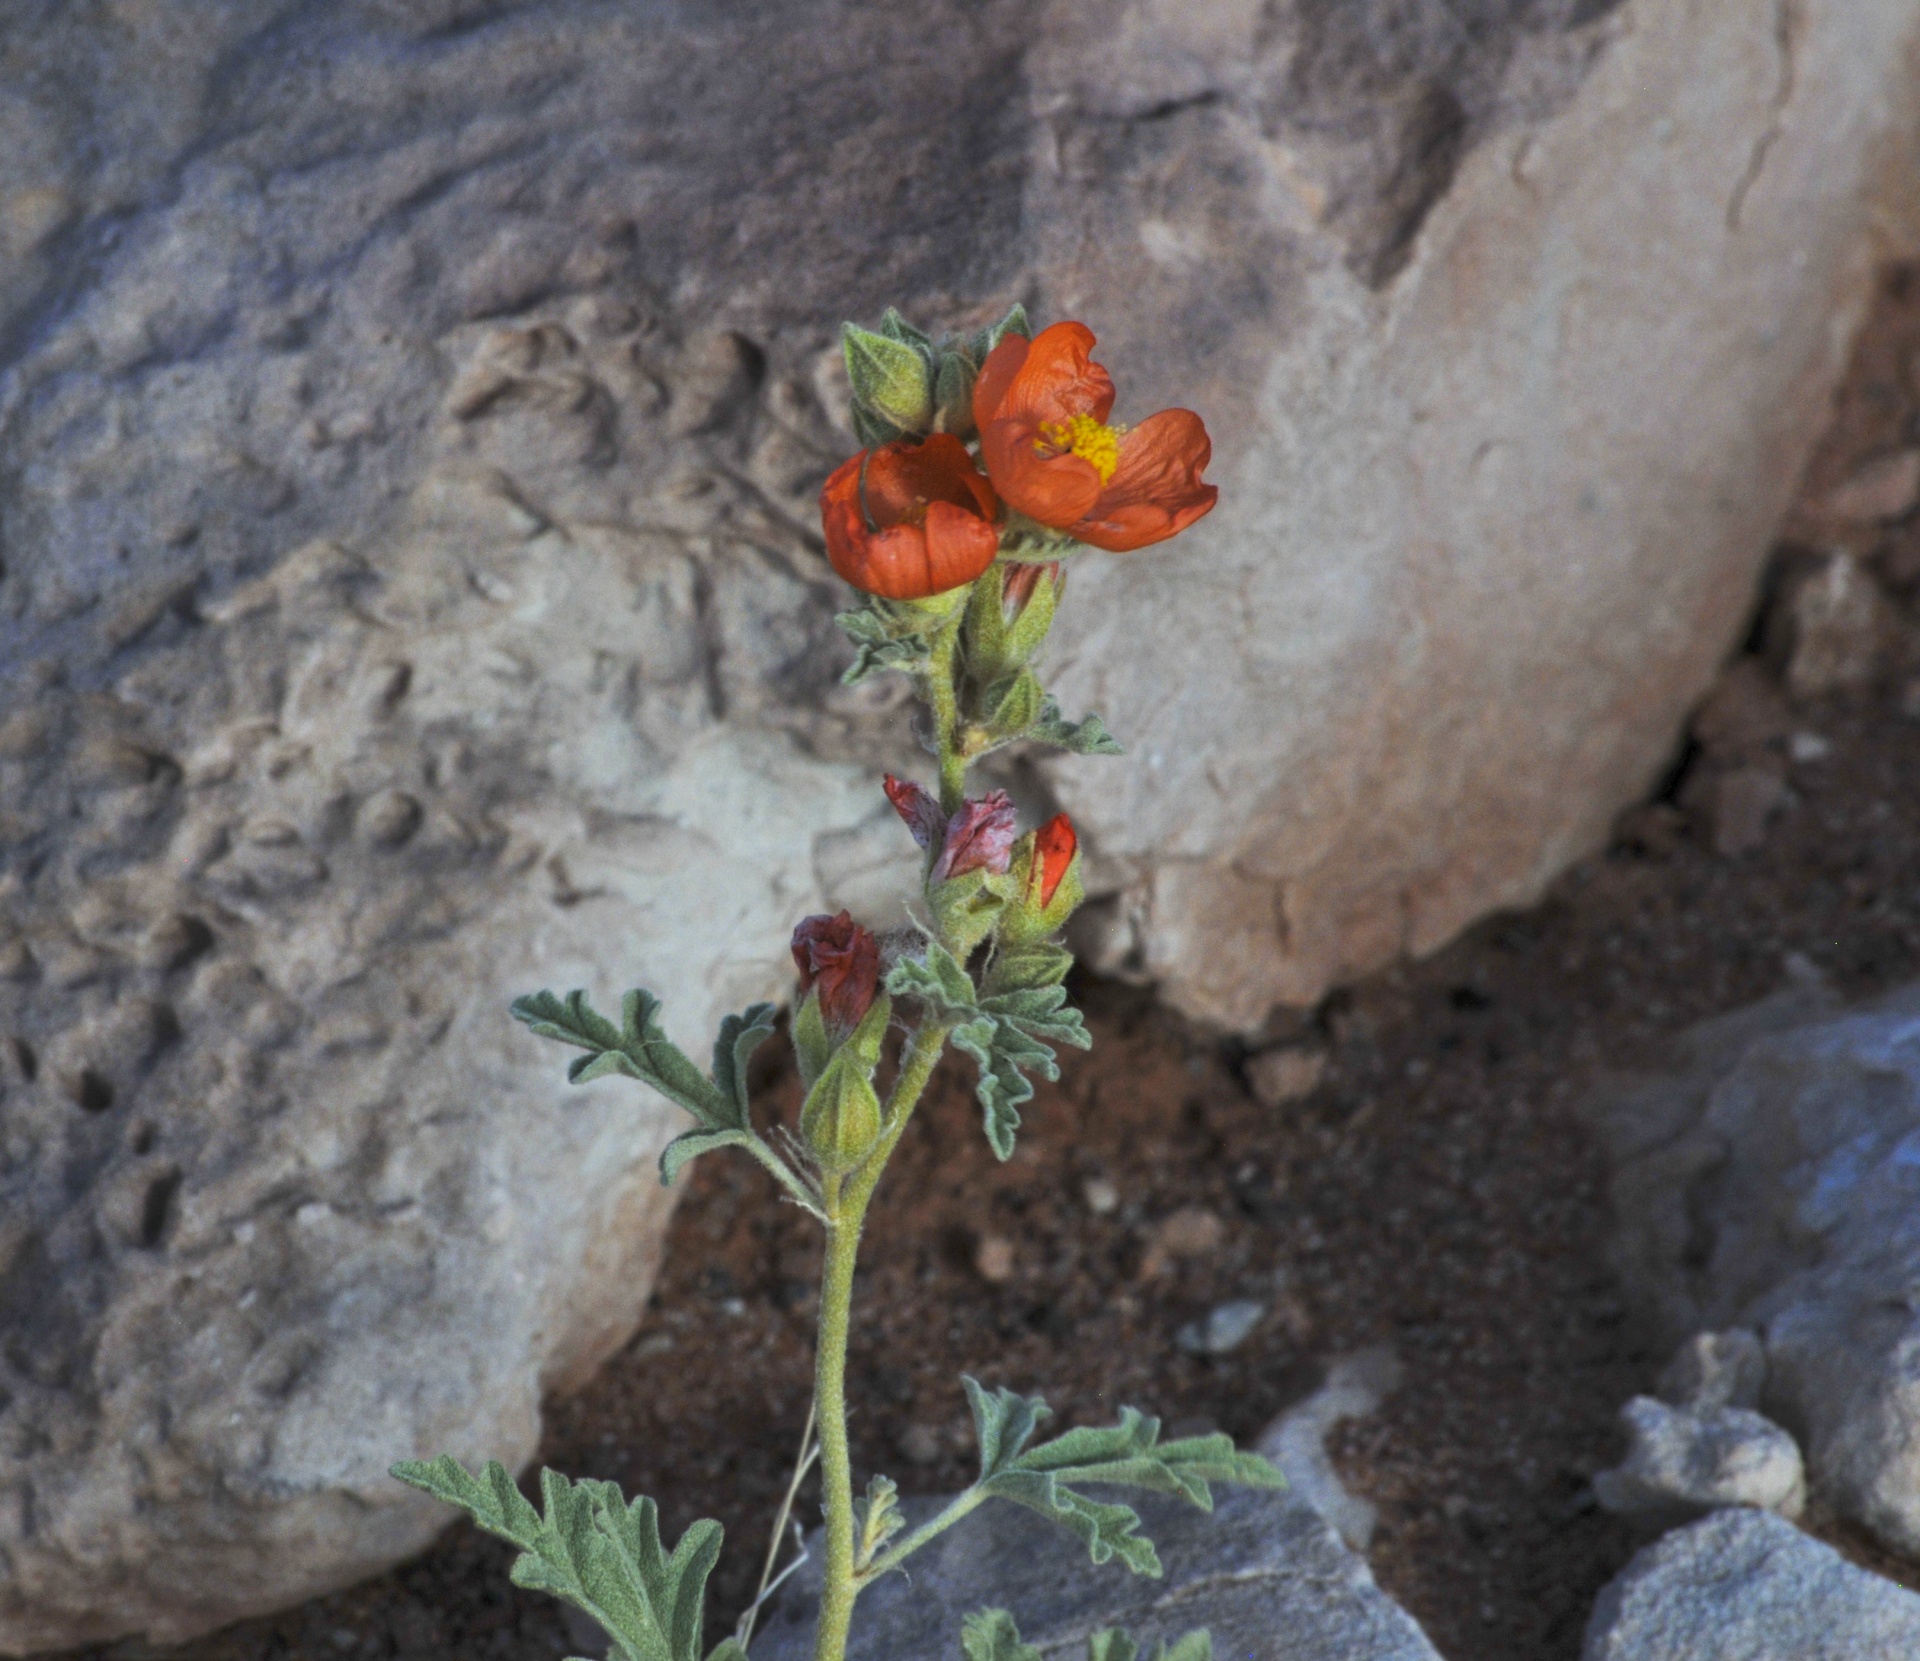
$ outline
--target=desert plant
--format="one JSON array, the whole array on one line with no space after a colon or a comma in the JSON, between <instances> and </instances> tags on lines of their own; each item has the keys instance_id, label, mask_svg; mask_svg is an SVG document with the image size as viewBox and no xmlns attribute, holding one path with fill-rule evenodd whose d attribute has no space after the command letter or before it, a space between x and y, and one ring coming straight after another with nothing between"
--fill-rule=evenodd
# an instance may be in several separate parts
<instances>
[{"instance_id":1,"label":"desert plant","mask_svg":"<svg viewBox=\"0 0 1920 1661\"><path fill-rule=\"evenodd\" d=\"M1173 1495L1210 1510L1213 1484L1278 1485L1274 1468L1221 1434L1162 1441L1159 1421L1127 1408L1117 1424L1035 1439L1049 1411L1043 1400L964 1380L979 1443L979 1477L925 1524L906 1530L890 1479L876 1474L856 1498L847 1432L845 1372L856 1254L870 1200L947 1045L975 1061L986 1136L1000 1159L1010 1157L1034 1077L1057 1079L1056 1044L1085 1048L1091 1040L1063 985L1073 959L1057 937L1083 896L1078 838L1065 814L1023 834L1004 790L967 796L969 766L1010 744L1043 744L1086 755L1120 753L1098 716L1067 720L1033 668L1063 595L1067 560L1089 547L1122 553L1168 539L1211 510L1217 492L1201 480L1211 447L1199 417L1165 409L1129 429L1109 423L1115 392L1084 324L1060 322L1034 336L1019 306L990 329L936 341L889 310L875 331L846 325L843 336L861 451L832 472L821 494L825 543L833 568L867 598L838 620L856 647L845 681L904 673L929 713L924 737L938 767L932 787L888 776L885 791L924 856L915 926L877 937L845 912L802 920L791 939L801 987L790 1028L805 1096L796 1135L755 1125L747 1086L749 1058L775 1028L769 1004L726 1017L705 1072L665 1037L651 993L628 991L617 1020L595 1011L582 991L522 997L512 1011L536 1033L582 1050L568 1070L576 1084L618 1073L648 1085L688 1111L695 1125L664 1150L660 1176L669 1185L689 1160L724 1146L754 1157L826 1231L814 1405L825 1522L824 1572L815 1661L842 1661L858 1594L937 1535L995 1499L1027 1507L1079 1535L1093 1560L1157 1577L1161 1565L1134 1509L1087 1491L1128 1488ZM650 1499L626 1500L614 1485L543 1473L538 1511L497 1462L477 1476L445 1457L395 1466L395 1475L456 1506L520 1549L513 1580L573 1602L605 1627L622 1661L701 1661L704 1586L721 1550L720 1525L699 1521L668 1552ZM960 1640L971 1661L1037 1658L1003 1610L970 1618ZM1113 1631L1093 1638L1092 1661L1134 1661L1133 1640ZM752 1635L753 1610L706 1661L741 1661ZM1210 1649L1199 1632L1162 1652L1165 1661L1199 1661ZM905 1034L884 1093L877 1083L892 1028Z\"/></svg>"}]
</instances>

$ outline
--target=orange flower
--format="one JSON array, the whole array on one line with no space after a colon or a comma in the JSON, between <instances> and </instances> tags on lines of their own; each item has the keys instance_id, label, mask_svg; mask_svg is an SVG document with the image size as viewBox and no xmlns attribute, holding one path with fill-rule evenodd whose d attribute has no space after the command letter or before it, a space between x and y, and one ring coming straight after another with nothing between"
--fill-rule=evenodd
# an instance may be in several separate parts
<instances>
[{"instance_id":1,"label":"orange flower","mask_svg":"<svg viewBox=\"0 0 1920 1661\"><path fill-rule=\"evenodd\" d=\"M920 442L895 442L853 456L829 477L820 497L828 556L837 573L858 589L894 600L920 599L973 582L993 561L998 551L997 502L993 489L958 438L939 432Z\"/></svg>"},{"instance_id":2,"label":"orange flower","mask_svg":"<svg viewBox=\"0 0 1920 1661\"><path fill-rule=\"evenodd\" d=\"M1214 507L1218 490L1200 480L1212 450L1201 418L1184 409L1162 410L1129 430L1107 424L1115 394L1108 372L1089 357L1096 338L1082 323L1062 321L1030 340L1010 333L990 353L974 385L973 407L987 473L1000 497L1017 512L1082 542L1111 551L1128 551L1167 539L1188 527Z\"/></svg>"}]
</instances>

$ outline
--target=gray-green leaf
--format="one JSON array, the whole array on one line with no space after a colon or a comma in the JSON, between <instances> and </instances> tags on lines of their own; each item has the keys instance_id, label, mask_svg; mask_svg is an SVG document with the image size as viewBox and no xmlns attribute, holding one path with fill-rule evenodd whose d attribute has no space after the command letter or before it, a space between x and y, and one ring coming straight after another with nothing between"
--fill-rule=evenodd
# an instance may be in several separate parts
<instances>
[{"instance_id":1,"label":"gray-green leaf","mask_svg":"<svg viewBox=\"0 0 1920 1661\"><path fill-rule=\"evenodd\" d=\"M1280 1473L1263 1457L1238 1450L1224 1434L1159 1442L1160 1420L1126 1407L1117 1426L1076 1428L1037 1446L1028 1446L1035 1428L1049 1413L1044 1401L1001 1390L989 1393L971 1379L964 1379L981 1447L981 1489L1058 1521L1084 1539L1096 1564L1117 1557L1135 1572L1158 1578L1161 1566L1151 1542L1139 1534L1139 1516L1128 1506L1099 1503L1076 1491L1078 1485L1119 1486L1175 1495L1203 1510L1213 1509L1213 1483L1268 1488L1284 1486Z\"/></svg>"},{"instance_id":2,"label":"gray-green leaf","mask_svg":"<svg viewBox=\"0 0 1920 1661\"><path fill-rule=\"evenodd\" d=\"M1203 1628L1186 1634L1170 1647L1163 1641L1155 1645L1151 1661L1212 1661L1211 1633ZM1089 1639L1089 1661L1136 1661L1140 1647L1130 1635L1120 1629L1109 1629L1092 1634Z\"/></svg>"},{"instance_id":3,"label":"gray-green leaf","mask_svg":"<svg viewBox=\"0 0 1920 1661\"><path fill-rule=\"evenodd\" d=\"M705 1587L723 1543L721 1525L708 1519L691 1524L670 1555L662 1547L655 1504L644 1496L628 1504L615 1484L586 1480L576 1483L549 1469L541 1474L543 1516L520 1494L510 1475L495 1461L476 1477L448 1455L429 1462L405 1462L392 1468L394 1476L468 1513L479 1526L521 1548L509 1576L516 1585L554 1595L585 1611L610 1634L618 1661L699 1661Z\"/></svg>"},{"instance_id":4,"label":"gray-green leaf","mask_svg":"<svg viewBox=\"0 0 1920 1661\"><path fill-rule=\"evenodd\" d=\"M841 676L842 684L855 685L884 670L895 669L912 674L931 661L931 644L923 632L896 624L870 606L836 615L835 622L856 646L855 660ZM870 442L889 442L884 437Z\"/></svg>"},{"instance_id":5,"label":"gray-green leaf","mask_svg":"<svg viewBox=\"0 0 1920 1661\"><path fill-rule=\"evenodd\" d=\"M938 1017L963 1019L977 1014L975 986L965 967L944 947L936 941L929 941L923 957L902 959L891 971L886 982L887 990L894 995L913 997Z\"/></svg>"},{"instance_id":6,"label":"gray-green leaf","mask_svg":"<svg viewBox=\"0 0 1920 1661\"><path fill-rule=\"evenodd\" d=\"M737 1114L734 1122L737 1128L748 1128L751 1122L747 1083L749 1063L753 1054L773 1034L775 1005L757 1002L741 1014L729 1014L723 1020L715 1043L713 1057L713 1083L718 1093L732 1104Z\"/></svg>"},{"instance_id":7,"label":"gray-green leaf","mask_svg":"<svg viewBox=\"0 0 1920 1661\"><path fill-rule=\"evenodd\" d=\"M965 1618L960 1641L967 1661L1042 1661L1041 1651L1021 1641L1012 1615L1003 1609L983 1609Z\"/></svg>"},{"instance_id":8,"label":"gray-green leaf","mask_svg":"<svg viewBox=\"0 0 1920 1661\"><path fill-rule=\"evenodd\" d=\"M704 1125L723 1126L732 1118L731 1106L660 1028L660 999L636 989L623 998L618 1027L591 1006L584 991L570 991L563 1000L545 991L513 1000L513 1018L524 1022L541 1036L588 1051L567 1068L567 1082L580 1085L615 1072L651 1085L670 1101L677 1102Z\"/></svg>"},{"instance_id":9,"label":"gray-green leaf","mask_svg":"<svg viewBox=\"0 0 1920 1661\"><path fill-rule=\"evenodd\" d=\"M1117 755L1125 753L1122 746L1113 738L1097 714L1090 714L1079 722L1069 722L1063 717L1056 701L1050 695L1042 700L1037 717L1022 735L1026 739L1049 744L1081 755Z\"/></svg>"}]
</instances>

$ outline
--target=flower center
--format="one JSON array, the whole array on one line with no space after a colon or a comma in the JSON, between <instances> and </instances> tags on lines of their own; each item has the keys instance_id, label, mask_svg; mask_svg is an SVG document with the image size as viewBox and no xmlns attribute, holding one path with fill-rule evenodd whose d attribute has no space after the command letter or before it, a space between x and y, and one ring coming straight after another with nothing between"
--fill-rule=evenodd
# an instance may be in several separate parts
<instances>
[{"instance_id":1,"label":"flower center","mask_svg":"<svg viewBox=\"0 0 1920 1661\"><path fill-rule=\"evenodd\" d=\"M1098 422L1083 412L1064 422L1047 422L1040 425L1036 453L1040 455L1070 453L1090 463L1096 470L1103 485L1109 481L1117 468L1119 459L1119 434L1115 428Z\"/></svg>"}]
</instances>

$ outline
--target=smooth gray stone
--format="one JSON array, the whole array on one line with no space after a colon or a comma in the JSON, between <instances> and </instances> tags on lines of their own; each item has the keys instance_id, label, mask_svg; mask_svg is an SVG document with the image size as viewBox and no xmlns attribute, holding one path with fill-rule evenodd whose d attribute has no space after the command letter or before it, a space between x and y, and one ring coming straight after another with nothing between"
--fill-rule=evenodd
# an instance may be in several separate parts
<instances>
[{"instance_id":1,"label":"smooth gray stone","mask_svg":"<svg viewBox=\"0 0 1920 1661\"><path fill-rule=\"evenodd\" d=\"M1920 986L1911 986L1845 1013L1818 991L1790 992L1696 1028L1677 1042L1671 1071L1595 1090L1585 1110L1612 1155L1617 1259L1634 1300L1674 1340L1732 1326L1758 1331L1765 1367L1750 1357L1715 1389L1760 1390L1760 1407L1800 1443L1812 1495L1905 1556L1920 1556L1920 1123ZM1673 1382L1708 1384L1705 1373L1683 1354Z\"/></svg>"},{"instance_id":2,"label":"smooth gray stone","mask_svg":"<svg viewBox=\"0 0 1920 1661\"><path fill-rule=\"evenodd\" d=\"M1741 1509L1723 1511L1663 1539L1639 1553L1601 1595L1588 1626L1582 1661L1911 1661L1920 1654L1920 1596L1849 1563L1836 1552L1770 1513Z\"/></svg>"},{"instance_id":3,"label":"smooth gray stone","mask_svg":"<svg viewBox=\"0 0 1920 1661\"><path fill-rule=\"evenodd\" d=\"M993 1501L910 1559L910 1575L893 1576L864 1593L856 1606L848 1661L950 1661L959 1656L960 1621L978 1608L1000 1606L1013 1612L1023 1638L1052 1657L1082 1661L1087 1634L1118 1625L1146 1644L1206 1626L1219 1661L1440 1661L1420 1627L1377 1586L1363 1558L1349 1551L1315 1510L1290 1493L1236 1491L1220 1495L1212 1515L1158 1496L1136 1505L1163 1558L1163 1580L1138 1578L1116 1563L1094 1567L1076 1536L1018 1507ZM809 1542L814 1557L772 1605L753 1638L753 1661L808 1661L820 1562L818 1536ZM936 1506L920 1500L909 1511L916 1523Z\"/></svg>"},{"instance_id":4,"label":"smooth gray stone","mask_svg":"<svg viewBox=\"0 0 1920 1661\"><path fill-rule=\"evenodd\" d=\"M1635 1397L1622 1408L1620 1418L1632 1441L1628 1456L1618 1468L1597 1474L1592 1487L1602 1507L1618 1514L1681 1522L1725 1506L1754 1506L1794 1518L1805 1505L1805 1481L1801 1454L1790 1433L1755 1411L1725 1405L1678 1408L1650 1397Z\"/></svg>"}]
</instances>

